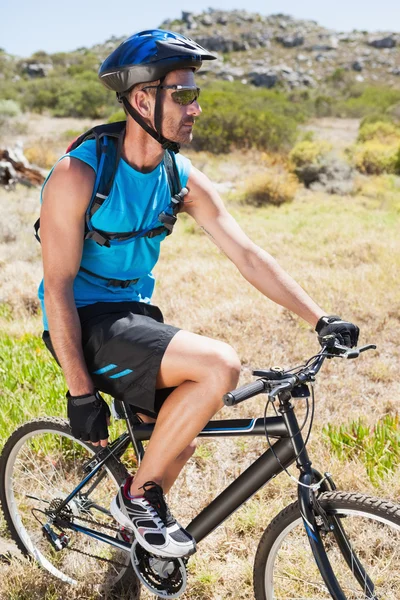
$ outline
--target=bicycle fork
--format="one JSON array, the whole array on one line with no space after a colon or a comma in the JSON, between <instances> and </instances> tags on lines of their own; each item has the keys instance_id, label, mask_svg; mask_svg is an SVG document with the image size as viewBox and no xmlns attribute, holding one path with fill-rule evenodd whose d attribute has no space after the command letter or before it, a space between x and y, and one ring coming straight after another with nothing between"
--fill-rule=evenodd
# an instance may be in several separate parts
<instances>
[{"instance_id":1,"label":"bicycle fork","mask_svg":"<svg viewBox=\"0 0 400 600\"><path fill-rule=\"evenodd\" d=\"M334 600L346 600L346 596L341 587L334 573L325 549L321 536L321 532L331 533L335 538L339 548L350 570L368 598L372 600L378 600L374 590L374 585L352 548L350 541L338 516L327 515L318 501L318 492L320 488L324 491L336 488L329 476L323 477L312 467L291 402L290 393L284 392L279 395L280 405L279 411L282 415L286 425L295 451L297 467L300 471L298 490L298 498L301 516L314 558L327 588ZM325 478L330 484L330 489L326 483ZM319 525L317 519L322 523Z\"/></svg>"}]
</instances>

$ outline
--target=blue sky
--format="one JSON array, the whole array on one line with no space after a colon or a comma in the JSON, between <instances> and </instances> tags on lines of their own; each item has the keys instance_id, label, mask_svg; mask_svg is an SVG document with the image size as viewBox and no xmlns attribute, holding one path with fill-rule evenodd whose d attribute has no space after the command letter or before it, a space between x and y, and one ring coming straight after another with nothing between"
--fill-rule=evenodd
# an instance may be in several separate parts
<instances>
[{"instance_id":1,"label":"blue sky","mask_svg":"<svg viewBox=\"0 0 400 600\"><path fill-rule=\"evenodd\" d=\"M197 13L201 12L211 6L225 10L246 8L246 10L263 14L281 13L290 14L295 17L316 20L322 25L343 31L355 29L374 31L383 31L400 30L400 2L396 0L381 0L377 2L368 2L364 0L337 0L328 2L324 0L217 0L199 0L195 3L178 0L155 0L139 2L135 0L119 0L115 2L108 0L74 0L60 1L40 0L36 2L29 0L20 0L16 3L9 0L0 0L1 13L0 26L0 46L10 53L20 56L29 56L33 51L42 50L49 52L66 51L103 42L113 35L126 36L143 29L157 27L165 18L180 18L182 9Z\"/></svg>"}]
</instances>

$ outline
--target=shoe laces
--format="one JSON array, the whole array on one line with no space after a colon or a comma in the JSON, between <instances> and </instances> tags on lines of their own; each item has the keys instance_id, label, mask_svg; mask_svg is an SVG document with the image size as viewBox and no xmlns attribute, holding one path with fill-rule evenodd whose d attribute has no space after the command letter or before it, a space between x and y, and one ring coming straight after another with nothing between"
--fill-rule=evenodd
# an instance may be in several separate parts
<instances>
[{"instance_id":1,"label":"shoe laces","mask_svg":"<svg viewBox=\"0 0 400 600\"><path fill-rule=\"evenodd\" d=\"M144 497L146 500L156 512L162 521L166 526L174 525L176 521L172 515L168 506L165 499L161 486L152 481L148 481L140 489L144 489Z\"/></svg>"}]
</instances>

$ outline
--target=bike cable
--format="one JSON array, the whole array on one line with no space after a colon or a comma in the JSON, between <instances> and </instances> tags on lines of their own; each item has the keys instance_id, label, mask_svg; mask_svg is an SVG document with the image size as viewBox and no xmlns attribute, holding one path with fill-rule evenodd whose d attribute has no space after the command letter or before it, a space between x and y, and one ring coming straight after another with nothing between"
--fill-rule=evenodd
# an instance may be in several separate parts
<instances>
[{"instance_id":1,"label":"bike cable","mask_svg":"<svg viewBox=\"0 0 400 600\"><path fill-rule=\"evenodd\" d=\"M315 491L318 490L327 477L325 477L315 484L308 485L301 482L289 472L287 468L282 463L274 450L270 437L267 430L266 421L267 412L269 404L273 405L276 416L278 414L273 400L269 397L264 410L264 427L265 435L268 445L271 450L273 455L282 469L289 477L292 480L297 484ZM311 383L311 411L310 422L306 438L303 444L303 447L297 455L296 455L294 460L296 460L306 448L310 438L313 423L315 414L315 398L313 385ZM306 411L306 415L302 425L299 431L301 432L306 425L310 411L309 410L309 402L307 397L306 402L307 407ZM293 439L293 435L288 439Z\"/></svg>"}]
</instances>

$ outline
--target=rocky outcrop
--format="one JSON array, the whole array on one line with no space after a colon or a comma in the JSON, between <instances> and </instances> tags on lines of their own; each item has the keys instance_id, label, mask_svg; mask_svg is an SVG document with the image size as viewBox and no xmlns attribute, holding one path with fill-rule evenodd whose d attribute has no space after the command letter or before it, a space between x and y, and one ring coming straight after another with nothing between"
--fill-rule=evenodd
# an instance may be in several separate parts
<instances>
[{"instance_id":1,"label":"rocky outcrop","mask_svg":"<svg viewBox=\"0 0 400 600\"><path fill-rule=\"evenodd\" d=\"M40 78L48 76L49 72L53 70L53 65L50 63L31 63L27 62L22 65L23 72L32 78Z\"/></svg>"}]
</instances>

